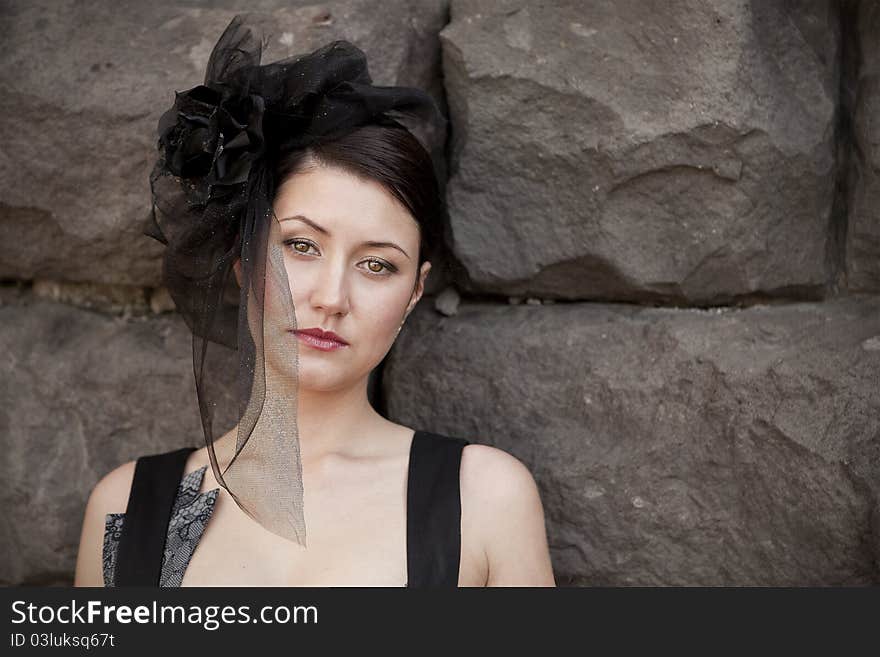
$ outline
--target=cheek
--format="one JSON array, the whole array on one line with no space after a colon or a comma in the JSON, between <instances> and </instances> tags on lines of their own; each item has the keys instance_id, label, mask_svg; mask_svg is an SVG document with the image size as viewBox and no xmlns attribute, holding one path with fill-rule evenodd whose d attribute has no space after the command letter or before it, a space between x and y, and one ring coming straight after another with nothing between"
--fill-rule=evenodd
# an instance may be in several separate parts
<instances>
[{"instance_id":1,"label":"cheek","mask_svg":"<svg viewBox=\"0 0 880 657\"><path fill-rule=\"evenodd\" d=\"M253 290L249 290L248 319L252 335L258 328L262 328L262 338L267 352L279 351L285 357L289 348L289 330L296 326L295 308L291 303L291 297L289 291L289 273L285 277L286 271L280 251L268 255L264 285L262 307L257 302L257 297ZM257 314L261 311L262 322L257 322Z\"/></svg>"},{"instance_id":2,"label":"cheek","mask_svg":"<svg viewBox=\"0 0 880 657\"><path fill-rule=\"evenodd\" d=\"M351 300L353 317L359 326L367 325L371 327L371 331L379 335L389 334L392 340L400 323L410 297L410 288L406 283L403 275L397 274L395 280L381 281L377 282L364 280L353 286Z\"/></svg>"},{"instance_id":3,"label":"cheek","mask_svg":"<svg viewBox=\"0 0 880 657\"><path fill-rule=\"evenodd\" d=\"M359 360L364 361L366 369L372 369L386 356L394 344L409 298L409 289L388 285L381 292L375 291L358 305L355 320L352 324L355 334L361 340L361 347L358 351Z\"/></svg>"},{"instance_id":4,"label":"cheek","mask_svg":"<svg viewBox=\"0 0 880 657\"><path fill-rule=\"evenodd\" d=\"M361 317L369 317L378 328L395 331L400 322L409 299L408 288L400 283L390 281L384 284L375 284L369 287L369 290L357 299Z\"/></svg>"}]
</instances>

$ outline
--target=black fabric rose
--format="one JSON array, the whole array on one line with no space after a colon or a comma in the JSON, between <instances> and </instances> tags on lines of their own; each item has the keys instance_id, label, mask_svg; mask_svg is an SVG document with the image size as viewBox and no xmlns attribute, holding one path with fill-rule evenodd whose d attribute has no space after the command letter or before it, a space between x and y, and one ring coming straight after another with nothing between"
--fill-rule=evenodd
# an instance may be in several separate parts
<instances>
[{"instance_id":1,"label":"black fabric rose","mask_svg":"<svg viewBox=\"0 0 880 657\"><path fill-rule=\"evenodd\" d=\"M265 144L262 125L265 108L264 98L255 94L239 96L203 85L199 85L187 91L175 93L175 103L161 118L159 124L159 147L164 150L165 165L171 173L185 179L197 179L197 189L205 202L225 194L232 188L246 183L253 163L263 154Z\"/></svg>"}]
</instances>

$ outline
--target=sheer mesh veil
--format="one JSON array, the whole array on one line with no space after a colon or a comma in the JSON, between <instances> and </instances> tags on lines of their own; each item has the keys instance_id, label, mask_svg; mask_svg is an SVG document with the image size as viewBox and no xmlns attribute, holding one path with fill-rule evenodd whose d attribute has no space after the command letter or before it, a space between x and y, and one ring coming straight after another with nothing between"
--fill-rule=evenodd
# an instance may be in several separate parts
<instances>
[{"instance_id":1,"label":"sheer mesh veil","mask_svg":"<svg viewBox=\"0 0 880 657\"><path fill-rule=\"evenodd\" d=\"M297 415L298 349L291 332L297 326L292 290L296 282L287 278L277 218L271 209L277 182L273 171L280 155L322 140L334 139L359 126L374 123L404 127L398 120L445 122L432 97L418 88L373 86L363 51L345 41L334 41L311 53L261 65L263 38L242 16L235 16L211 52L203 85L175 94L174 105L159 119L158 159L150 176L153 210L146 234L164 243L163 277L177 308L192 332L193 371L205 441L215 479L244 511L269 531L306 546L306 531ZM219 441L224 429L215 425L215 415L230 393L212 374L228 360L229 349L237 351L237 423L233 441ZM240 259L241 284L236 287L233 266ZM438 152L432 148L432 158L438 167ZM282 367L267 368L267 363L282 363Z\"/></svg>"}]
</instances>

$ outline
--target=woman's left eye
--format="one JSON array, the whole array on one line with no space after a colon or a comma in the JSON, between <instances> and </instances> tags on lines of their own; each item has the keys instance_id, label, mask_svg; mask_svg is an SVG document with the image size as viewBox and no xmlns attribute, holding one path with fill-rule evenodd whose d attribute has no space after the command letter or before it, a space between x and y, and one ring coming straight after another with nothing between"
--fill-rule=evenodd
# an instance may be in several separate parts
<instances>
[{"instance_id":1,"label":"woman's left eye","mask_svg":"<svg viewBox=\"0 0 880 657\"><path fill-rule=\"evenodd\" d=\"M383 276L392 274L396 271L395 267L381 260L374 258L370 258L366 260L368 270L374 274ZM286 245L291 245L296 253L309 255L309 248L314 246L311 242L300 239L290 239L283 242Z\"/></svg>"},{"instance_id":2,"label":"woman's left eye","mask_svg":"<svg viewBox=\"0 0 880 657\"><path fill-rule=\"evenodd\" d=\"M387 275L393 273L393 271L387 264L382 261L375 259L369 259L366 261L369 270L374 273L378 274ZM371 266L374 265L378 265L383 269L372 269ZM385 270L384 274L381 273Z\"/></svg>"}]
</instances>

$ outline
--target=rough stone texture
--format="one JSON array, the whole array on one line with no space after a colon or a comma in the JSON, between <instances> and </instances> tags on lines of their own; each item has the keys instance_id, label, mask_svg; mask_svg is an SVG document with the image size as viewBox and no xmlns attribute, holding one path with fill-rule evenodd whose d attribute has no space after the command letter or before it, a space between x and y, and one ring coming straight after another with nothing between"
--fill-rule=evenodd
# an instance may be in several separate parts
<instances>
[{"instance_id":1,"label":"rough stone texture","mask_svg":"<svg viewBox=\"0 0 880 657\"><path fill-rule=\"evenodd\" d=\"M150 208L148 174L155 157L155 131L159 116L173 102L173 92L201 84L211 47L242 4L230 1L195 4L166 1L123 0L111 3L62 1L12 0L0 8L0 28L5 38L0 58L1 112L0 149L0 278L54 278L77 281L154 286L159 285L161 245L140 233ZM375 84L415 85L432 91L444 105L439 78L439 32L447 13L446 0L388 0L378 12L373 4L352 0L315 4L285 0L250 2L247 9L264 11L260 18L271 37L264 54L264 62L312 50L336 38L348 39L366 52Z\"/></svg>"},{"instance_id":2,"label":"rough stone texture","mask_svg":"<svg viewBox=\"0 0 880 657\"><path fill-rule=\"evenodd\" d=\"M828 253L836 172L834 119L838 85L839 28L836 4L829 0L808 0L785 3L684 0L673 2L553 0L536 5L525 0L452 0L450 24L441 31L445 80L454 125L449 196L455 247L476 291L573 299L652 300L693 303L725 302L738 295L765 294L819 298L825 284L836 278L836 253Z\"/></svg>"},{"instance_id":3,"label":"rough stone texture","mask_svg":"<svg viewBox=\"0 0 880 657\"><path fill-rule=\"evenodd\" d=\"M880 486L880 297L740 309L694 310L598 304L515 305L462 304L453 318L423 307L409 318L385 368L384 391L392 419L497 446L514 454L529 466L541 487L557 583L581 585L807 585L880 583L880 547L870 530Z\"/></svg>"},{"instance_id":4,"label":"rough stone texture","mask_svg":"<svg viewBox=\"0 0 880 657\"><path fill-rule=\"evenodd\" d=\"M72 582L85 503L96 482L115 467L138 456L204 443L193 382L190 333L178 315L126 320L6 291L0 310L0 432L4 459L0 460L0 505L4 510L0 524L0 584L64 585ZM231 427L229 411L218 422Z\"/></svg>"},{"instance_id":5,"label":"rough stone texture","mask_svg":"<svg viewBox=\"0 0 880 657\"><path fill-rule=\"evenodd\" d=\"M880 291L880 3L873 1L860 2L857 17L858 62L853 63L860 67L856 84L856 102L853 120L855 169L851 182L852 190L847 237L847 270L849 288L858 291Z\"/></svg>"},{"instance_id":6,"label":"rough stone texture","mask_svg":"<svg viewBox=\"0 0 880 657\"><path fill-rule=\"evenodd\" d=\"M146 288L134 286L119 286L91 283L71 283L38 279L32 282L31 291L37 297L111 314L146 314L151 309ZM171 310L175 310L172 302Z\"/></svg>"}]
</instances>

